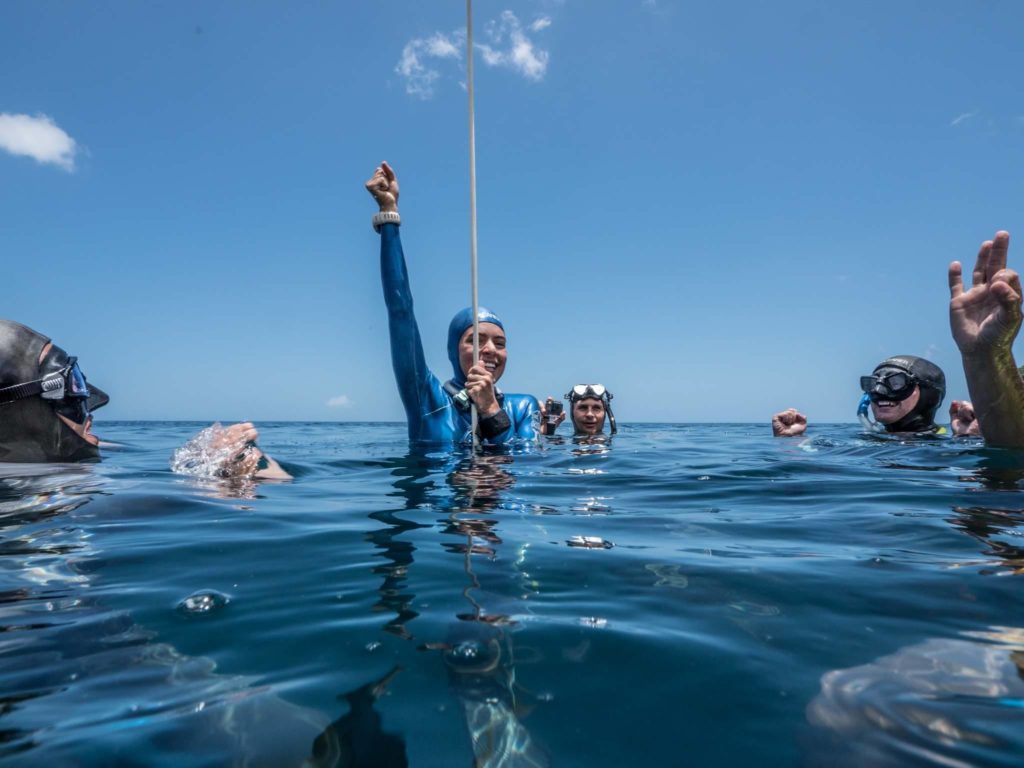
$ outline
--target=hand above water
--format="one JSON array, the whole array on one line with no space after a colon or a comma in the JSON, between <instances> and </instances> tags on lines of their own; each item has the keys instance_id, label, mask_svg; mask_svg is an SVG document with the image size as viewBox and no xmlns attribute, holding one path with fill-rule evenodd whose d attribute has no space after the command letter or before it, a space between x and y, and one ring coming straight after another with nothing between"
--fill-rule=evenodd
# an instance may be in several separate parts
<instances>
[{"instance_id":1,"label":"hand above water","mask_svg":"<svg viewBox=\"0 0 1024 768\"><path fill-rule=\"evenodd\" d=\"M991 241L985 241L980 248L972 276L972 286L969 291L964 290L961 264L955 260L949 267L949 282L951 297L949 310L951 328L954 339L964 357L986 356L999 351L1009 351L1021 325L1021 287L1018 272L1007 268L1009 233L1000 230Z\"/></svg>"},{"instance_id":2,"label":"hand above water","mask_svg":"<svg viewBox=\"0 0 1024 768\"><path fill-rule=\"evenodd\" d=\"M553 424L549 424L547 417L548 406L556 400L552 397L548 397L545 402L539 405L541 433L545 435L554 435L558 426L562 424L566 418L566 414L564 410L557 415Z\"/></svg>"},{"instance_id":3,"label":"hand above water","mask_svg":"<svg viewBox=\"0 0 1024 768\"><path fill-rule=\"evenodd\" d=\"M807 417L794 408L790 408L781 412L775 414L772 418L772 430L774 436L798 436L804 434L807 427Z\"/></svg>"},{"instance_id":4,"label":"hand above water","mask_svg":"<svg viewBox=\"0 0 1024 768\"><path fill-rule=\"evenodd\" d=\"M372 177L365 183L365 187L378 204L381 212L397 212L397 207L399 195L399 186L395 172L387 162L383 161L376 169Z\"/></svg>"},{"instance_id":5,"label":"hand above water","mask_svg":"<svg viewBox=\"0 0 1024 768\"><path fill-rule=\"evenodd\" d=\"M480 417L490 416L500 410L495 391L494 378L481 361L469 368L466 377L466 390L476 406Z\"/></svg>"},{"instance_id":6,"label":"hand above water","mask_svg":"<svg viewBox=\"0 0 1024 768\"><path fill-rule=\"evenodd\" d=\"M290 475L276 462L256 445L259 434L252 423L245 422L223 427L216 423L203 430L175 452L171 462L172 470L182 474L204 477L231 478L291 479Z\"/></svg>"},{"instance_id":7,"label":"hand above water","mask_svg":"<svg viewBox=\"0 0 1024 768\"><path fill-rule=\"evenodd\" d=\"M275 461L255 444L259 436L258 431L250 421L231 425L221 430L213 439L211 447L225 457L220 469L220 477L233 477L252 476L270 479L292 479L290 475ZM264 466L260 469L261 459Z\"/></svg>"},{"instance_id":8,"label":"hand above water","mask_svg":"<svg viewBox=\"0 0 1024 768\"><path fill-rule=\"evenodd\" d=\"M977 420L973 406L970 401L953 400L949 410L951 429L955 436L977 436L981 435L979 422Z\"/></svg>"},{"instance_id":9,"label":"hand above water","mask_svg":"<svg viewBox=\"0 0 1024 768\"><path fill-rule=\"evenodd\" d=\"M1007 268L1009 233L1000 230L991 241L985 241L980 248L972 277L972 287L965 292L959 262L953 262L949 268L950 303L949 308L951 331L960 351L971 401L981 433L989 446L1024 449L1024 384L1013 357L1012 344L1020 329L1022 294L1020 280L1016 271Z\"/></svg>"}]
</instances>

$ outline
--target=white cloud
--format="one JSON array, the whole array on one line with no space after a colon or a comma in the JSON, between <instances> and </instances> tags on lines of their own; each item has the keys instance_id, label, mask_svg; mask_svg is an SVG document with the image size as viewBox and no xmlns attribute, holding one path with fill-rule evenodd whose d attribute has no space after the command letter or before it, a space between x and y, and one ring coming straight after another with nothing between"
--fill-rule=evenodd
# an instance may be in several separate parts
<instances>
[{"instance_id":1,"label":"white cloud","mask_svg":"<svg viewBox=\"0 0 1024 768\"><path fill-rule=\"evenodd\" d=\"M345 408L353 406L353 402L346 394L342 394L331 398L326 402L326 406L337 408Z\"/></svg>"},{"instance_id":2,"label":"white cloud","mask_svg":"<svg viewBox=\"0 0 1024 768\"><path fill-rule=\"evenodd\" d=\"M403 49L401 57L395 71L405 79L407 93L422 99L430 99L433 95L435 82L440 76L439 72L424 63L424 59L436 59L461 58L461 49L457 43L461 40L460 33L456 32L450 38L438 32L428 38L416 38L407 43Z\"/></svg>"},{"instance_id":3,"label":"white cloud","mask_svg":"<svg viewBox=\"0 0 1024 768\"><path fill-rule=\"evenodd\" d=\"M549 59L549 52L540 48L530 39L514 12L507 10L483 27L487 43L478 43L474 46L487 66L508 68L531 80L540 81L546 73ZM435 65L435 60L453 59L461 62L465 43L465 29L459 29L446 35L438 32L429 37L411 39L404 47L395 71L404 79L406 92L410 95L423 99L431 98L441 74ZM540 16L527 27L530 33L540 32L552 25L551 17Z\"/></svg>"},{"instance_id":4,"label":"white cloud","mask_svg":"<svg viewBox=\"0 0 1024 768\"><path fill-rule=\"evenodd\" d=\"M511 68L529 79L536 81L543 79L547 69L549 58L548 52L535 46L534 42L526 36L518 19L512 11L507 10L502 12L498 20L490 22L484 30L493 45L478 44L485 63L491 66L501 66ZM547 23L533 31L539 31L550 25L550 19L546 19Z\"/></svg>"},{"instance_id":5,"label":"white cloud","mask_svg":"<svg viewBox=\"0 0 1024 768\"><path fill-rule=\"evenodd\" d=\"M74 158L79 145L47 115L30 116L23 114L0 113L0 148L14 155L31 157L40 163L56 165L71 173L74 169Z\"/></svg>"},{"instance_id":6,"label":"white cloud","mask_svg":"<svg viewBox=\"0 0 1024 768\"><path fill-rule=\"evenodd\" d=\"M974 110L974 111L963 113L954 118L950 123L950 127L956 126L963 122L976 116L979 114L979 110Z\"/></svg>"}]
</instances>

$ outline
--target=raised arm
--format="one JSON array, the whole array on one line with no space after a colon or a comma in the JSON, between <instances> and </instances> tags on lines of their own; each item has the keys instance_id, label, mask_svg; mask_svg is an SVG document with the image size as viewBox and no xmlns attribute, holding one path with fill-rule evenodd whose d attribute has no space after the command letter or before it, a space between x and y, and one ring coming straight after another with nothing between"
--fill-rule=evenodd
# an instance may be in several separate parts
<instances>
[{"instance_id":1,"label":"raised arm","mask_svg":"<svg viewBox=\"0 0 1024 768\"><path fill-rule=\"evenodd\" d=\"M388 313L392 363L399 391L407 416L411 436L418 436L418 427L424 414L432 409L430 399L432 375L427 367L417 323L413 311L413 303L404 255L399 234L399 223L386 221L380 225L381 242L380 261L383 292ZM366 182L366 188L378 203L381 213L393 213L397 219L399 188L395 171L384 161L376 170L372 178Z\"/></svg>"},{"instance_id":2,"label":"raised arm","mask_svg":"<svg viewBox=\"0 0 1024 768\"><path fill-rule=\"evenodd\" d=\"M987 443L995 447L1024 448L1024 384L1013 356L1012 347L1021 325L1021 286L1017 272L1007 268L1009 233L1000 230L992 240L982 243L973 272L971 290L964 291L961 263L953 262L949 269L951 331L961 352L968 388L982 435Z\"/></svg>"}]
</instances>

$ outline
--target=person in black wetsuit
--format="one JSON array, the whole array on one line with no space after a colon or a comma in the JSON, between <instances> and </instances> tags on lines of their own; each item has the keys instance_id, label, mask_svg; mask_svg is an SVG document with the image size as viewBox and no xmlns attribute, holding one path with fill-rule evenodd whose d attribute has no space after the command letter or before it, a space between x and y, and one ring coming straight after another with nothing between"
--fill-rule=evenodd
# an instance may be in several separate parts
<instances>
[{"instance_id":1,"label":"person in black wetsuit","mask_svg":"<svg viewBox=\"0 0 1024 768\"><path fill-rule=\"evenodd\" d=\"M428 369L416 320L405 260L399 233L400 218L398 212L399 185L394 170L384 161L365 185L380 207L373 219L374 228L381 234L381 278L388 314L393 368L402 402L407 416L409 439L416 442L453 445L467 442L471 427L470 400L476 405L479 417L478 435L485 443L502 444L518 438L531 439L536 437L535 416L540 408L533 395L505 394L495 386L504 372L507 356L505 329L500 319L492 312L479 307L479 363L472 363L473 314L471 309L460 310L450 322L448 338L448 356L453 368L453 377L444 383Z\"/></svg>"},{"instance_id":2,"label":"person in black wetsuit","mask_svg":"<svg viewBox=\"0 0 1024 768\"><path fill-rule=\"evenodd\" d=\"M935 424L935 415L945 396L945 375L938 366L925 359L910 355L901 355L888 358L877 366L871 375L861 377L860 382L863 393L858 409L858 416L868 431L883 431L887 433L946 434L947 430ZM797 436L803 434L807 425L806 417L796 409L791 408L774 415L772 419L773 435L778 436ZM874 423L868 417L869 411L874 418Z\"/></svg>"},{"instance_id":3,"label":"person in black wetsuit","mask_svg":"<svg viewBox=\"0 0 1024 768\"><path fill-rule=\"evenodd\" d=\"M91 432L93 412L107 404L110 398L105 392L88 382L76 358L52 343L50 338L14 321L0 319L0 462L30 463L95 461L100 459L101 440ZM224 477L247 475L285 480L291 476L254 445L258 434L251 422L231 426L219 431L215 447L223 458L219 474Z\"/></svg>"}]
</instances>

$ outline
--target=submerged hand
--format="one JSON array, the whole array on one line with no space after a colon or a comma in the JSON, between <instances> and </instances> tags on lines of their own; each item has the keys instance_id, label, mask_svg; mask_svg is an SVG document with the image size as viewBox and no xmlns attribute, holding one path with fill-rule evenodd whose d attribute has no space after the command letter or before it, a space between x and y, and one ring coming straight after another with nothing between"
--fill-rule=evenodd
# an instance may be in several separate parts
<instances>
[{"instance_id":1,"label":"submerged hand","mask_svg":"<svg viewBox=\"0 0 1024 768\"><path fill-rule=\"evenodd\" d=\"M1009 238L1008 232L999 231L992 241L985 241L980 248L972 276L972 288L965 293L962 280L962 268L960 262L953 262L949 267L950 303L950 321L953 337L964 357L980 356L1000 351L1009 352L1021 325L1021 306L1022 294L1019 276L1015 271L1006 268Z\"/></svg>"},{"instance_id":2,"label":"submerged hand","mask_svg":"<svg viewBox=\"0 0 1024 768\"><path fill-rule=\"evenodd\" d=\"M399 195L399 186L395 172L385 160L376 168L372 177L366 182L365 187L377 202L381 212L389 211L396 212Z\"/></svg>"},{"instance_id":3,"label":"submerged hand","mask_svg":"<svg viewBox=\"0 0 1024 768\"><path fill-rule=\"evenodd\" d=\"M257 477L275 479L290 479L291 477L279 464L261 450L256 444L259 435L258 431L250 421L231 425L215 432L211 440L210 447L219 460L216 475L222 477Z\"/></svg>"},{"instance_id":4,"label":"submerged hand","mask_svg":"<svg viewBox=\"0 0 1024 768\"><path fill-rule=\"evenodd\" d=\"M807 427L807 417L794 408L790 408L772 416L772 428L774 436L798 436L803 434Z\"/></svg>"},{"instance_id":5,"label":"submerged hand","mask_svg":"<svg viewBox=\"0 0 1024 768\"><path fill-rule=\"evenodd\" d=\"M972 402L953 400L950 406L949 412L952 432L956 436L980 436L980 425L976 418Z\"/></svg>"},{"instance_id":6,"label":"submerged hand","mask_svg":"<svg viewBox=\"0 0 1024 768\"><path fill-rule=\"evenodd\" d=\"M494 380L492 375L483 364L478 362L469 369L466 378L466 388L467 392L477 407L479 416L491 416L500 409L497 400L494 387Z\"/></svg>"}]
</instances>

